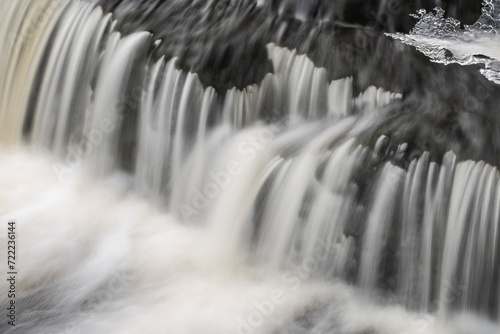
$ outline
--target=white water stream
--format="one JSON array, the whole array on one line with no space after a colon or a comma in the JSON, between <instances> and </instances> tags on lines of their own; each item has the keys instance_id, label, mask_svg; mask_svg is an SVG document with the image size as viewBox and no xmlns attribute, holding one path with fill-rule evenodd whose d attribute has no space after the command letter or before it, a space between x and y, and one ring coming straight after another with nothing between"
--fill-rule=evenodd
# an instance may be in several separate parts
<instances>
[{"instance_id":1,"label":"white water stream","mask_svg":"<svg viewBox=\"0 0 500 334\"><path fill-rule=\"evenodd\" d=\"M460 161L449 151L440 164L430 161L427 152L414 159L406 170L387 162L374 164L387 138L381 137L374 148L360 146L355 138L383 114L381 107L402 96L373 87L354 97L351 78L328 82L325 69L319 68L304 55L270 44L267 51L275 69L260 83L219 96L212 87L204 88L196 75L178 70L176 58L153 60L146 51L154 42L146 31L122 37L115 29L115 22L98 7L85 1L39 0L1 1L0 7L0 221L16 220L18 228L18 325L13 327L0 322L1 333L337 333L341 334L466 333L499 334L500 308L500 175L495 167L477 161ZM7 305L6 285L0 285L0 305ZM357 180L362 172L371 172L368 186ZM7 235L0 231L0 249L7 249Z\"/></svg>"}]
</instances>

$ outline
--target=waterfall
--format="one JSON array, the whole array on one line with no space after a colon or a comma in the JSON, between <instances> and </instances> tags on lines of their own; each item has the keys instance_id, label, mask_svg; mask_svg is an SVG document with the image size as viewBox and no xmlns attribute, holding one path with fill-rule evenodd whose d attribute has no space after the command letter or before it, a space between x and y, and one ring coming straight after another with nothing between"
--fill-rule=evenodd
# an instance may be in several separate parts
<instances>
[{"instance_id":1,"label":"waterfall","mask_svg":"<svg viewBox=\"0 0 500 334\"><path fill-rule=\"evenodd\" d=\"M485 333L498 333L500 321L500 177L497 166L481 161L466 160L450 149L438 160L428 151L414 153L410 143L396 143L372 130L385 120L399 119L392 110L405 96L374 85L361 90L352 76L334 79L308 55L268 42L266 52L273 69L259 83L223 91L204 85L198 74L184 70L180 57L155 56L155 48L162 42L146 31L122 35L115 19L94 2L75 0L18 0L0 4L0 154L7 164L0 168L0 183L14 189L12 197L26 203L26 209L2 196L1 220L18 219L21 247L27 247L20 255L18 327L0 324L3 333L74 333L73 326L86 333L135 333L144 331L260 333L283 332L340 333L473 333L457 331L461 323L474 324ZM105 287L116 281L116 272L132 272L141 276L106 302L95 301L89 296L108 291ZM437 54L414 35L393 35L429 54ZM425 327L408 325L414 315L426 315ZM294 2L295 11L307 19L310 7ZM289 307L275 301L285 288L289 293ZM345 314L342 310L367 310L368 316ZM27 179L33 182L33 195L21 188ZM261 321L256 321L249 305L256 305ZM87 319L92 304L102 311ZM2 286L0 306L9 304ZM379 319L392 316L398 319L383 325ZM495 70L496 61L478 61ZM8 172L17 169L22 173L10 180ZM171 318L163 310L182 316L182 321ZM281 283L269 299L266 290ZM147 313L146 321L137 316L142 312ZM141 262L135 252L148 258ZM53 229L54 236L41 229ZM196 286L202 286L199 300ZM212 285L210 294L203 286ZM197 310L191 303L204 305Z\"/></svg>"}]
</instances>

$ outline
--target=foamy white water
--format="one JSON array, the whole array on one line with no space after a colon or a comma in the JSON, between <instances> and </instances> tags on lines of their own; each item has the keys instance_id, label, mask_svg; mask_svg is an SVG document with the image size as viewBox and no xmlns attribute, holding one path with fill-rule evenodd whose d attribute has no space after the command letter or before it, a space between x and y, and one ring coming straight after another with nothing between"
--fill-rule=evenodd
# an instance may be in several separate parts
<instances>
[{"instance_id":1,"label":"foamy white water","mask_svg":"<svg viewBox=\"0 0 500 334\"><path fill-rule=\"evenodd\" d=\"M376 327L384 333L422 333L407 326L419 316L405 312L402 308L375 306L345 284L309 280L307 267L284 271L261 271L258 266L250 263L236 250L228 248L228 256L213 256L212 248L219 242L205 227L186 226L128 191L130 180L127 175L115 175L98 184L78 174L62 183L54 173L52 159L25 148L1 150L0 186L10 191L2 194L0 220L15 219L18 227L19 309L30 309L19 314L20 324L17 331L2 326L4 333L121 333L253 333L294 332L294 323L314 311L324 320L314 324L320 333L331 327L350 334ZM426 333L432 333L433 318L429 316ZM1 235L2 250L6 247L6 236ZM0 302L5 303L5 295L1 294ZM362 320L356 317L361 313L365 315Z\"/></svg>"},{"instance_id":2,"label":"foamy white water","mask_svg":"<svg viewBox=\"0 0 500 334\"><path fill-rule=\"evenodd\" d=\"M18 227L17 327L0 322L1 333L337 333L341 334L392 333L498 334L500 315L500 178L497 168L482 162L460 160L451 150L439 161L432 161L428 151L410 159L407 166L390 157L405 155L409 143L400 143L396 153L387 146L391 138L381 134L372 148L359 139L390 112L384 107L404 97L373 86L354 97L353 77L328 82L326 69L318 67L305 55L269 43L267 50L274 70L259 83L217 94L213 87L204 87L197 75L178 69L178 59L153 58L149 52L155 43L147 31L121 36L111 15L89 1L21 1L0 4L0 15L7 23L0 25L0 93L0 149L1 221L15 220ZM0 306L9 305L5 280L0 292ZM0 233L1 249L7 253L7 236Z\"/></svg>"}]
</instances>

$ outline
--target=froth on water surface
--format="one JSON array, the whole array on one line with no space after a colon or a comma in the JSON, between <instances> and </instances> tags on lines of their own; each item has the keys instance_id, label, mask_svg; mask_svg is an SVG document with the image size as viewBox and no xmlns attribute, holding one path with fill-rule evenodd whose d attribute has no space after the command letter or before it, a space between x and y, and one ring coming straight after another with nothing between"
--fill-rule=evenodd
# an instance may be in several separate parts
<instances>
[{"instance_id":1,"label":"froth on water surface","mask_svg":"<svg viewBox=\"0 0 500 334\"><path fill-rule=\"evenodd\" d=\"M18 287L21 325L11 329L1 324L2 333L196 333L385 333L389 334L412 333L436 333L434 316L410 313L397 306L377 305L344 283L308 280L309 268L301 265L286 271L262 269L236 251L221 257L211 251L214 241L204 227L185 226L124 189L129 181L125 176L115 175L97 185L77 173L65 181L58 180L50 159L24 148L0 150L0 186L10 191L2 193L1 220L16 217L19 233L19 278ZM6 245L6 238L1 236L2 250Z\"/></svg>"}]
</instances>

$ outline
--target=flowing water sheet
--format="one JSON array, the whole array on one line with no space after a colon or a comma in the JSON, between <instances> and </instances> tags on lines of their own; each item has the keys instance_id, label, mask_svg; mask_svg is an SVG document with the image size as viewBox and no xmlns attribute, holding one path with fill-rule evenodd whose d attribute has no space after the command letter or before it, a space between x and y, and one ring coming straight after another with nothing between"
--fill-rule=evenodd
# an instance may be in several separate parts
<instances>
[{"instance_id":1,"label":"flowing water sheet","mask_svg":"<svg viewBox=\"0 0 500 334\"><path fill-rule=\"evenodd\" d=\"M198 74L183 69L185 58L153 54L160 43L151 32L139 31L123 36L112 13L106 13L93 1L65 0L20 0L0 2L0 187L0 266L7 276L0 285L1 334L142 333L195 333L476 334L499 334L500 321L500 175L496 165L464 158L449 148L439 156L430 149L416 150L413 142L397 142L373 129L400 117L415 115L404 108L405 95L376 85L364 86L353 76L335 78L310 55L272 42L264 47L271 70L255 84L223 90L204 85ZM485 63L484 73L494 71L494 46L496 27L496 9L491 2L479 22L461 31L455 21L424 12L412 35L395 37L416 46L437 61L451 57L456 63ZM282 10L292 4L303 21L312 7L285 0ZM14 264L6 257L14 239L17 251ZM203 6L201 22L211 17L210 4ZM265 4L260 0L249 12Z\"/></svg>"}]
</instances>

